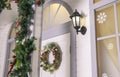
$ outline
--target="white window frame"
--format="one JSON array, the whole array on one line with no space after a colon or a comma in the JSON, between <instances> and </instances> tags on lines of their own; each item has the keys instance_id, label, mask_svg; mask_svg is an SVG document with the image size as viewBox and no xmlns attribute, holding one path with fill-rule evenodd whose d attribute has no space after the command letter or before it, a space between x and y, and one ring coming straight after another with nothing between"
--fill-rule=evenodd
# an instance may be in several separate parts
<instances>
[{"instance_id":1,"label":"white window frame","mask_svg":"<svg viewBox=\"0 0 120 77\"><path fill-rule=\"evenodd\" d=\"M120 1L120 0L101 0L100 2L94 3L93 4L94 0L90 0L90 11L89 9L90 13L90 20L91 24L90 22L91 28L90 26L91 34L91 49L92 63L92 77L98 77L97 61L97 55L96 51L97 53L96 44L96 40L99 40L103 38L100 38L96 39L96 35L95 24L95 10L106 5L113 3L114 5L115 6L116 6L115 2ZM119 25L117 24L118 20L117 22L117 16L115 15L115 28L117 28L116 25ZM120 63L120 49L118 48L119 51L118 51L119 65ZM116 10L116 8L114 8L114 12L114 13L118 14L115 12ZM116 35L117 39L118 41L119 39ZM117 31L116 32L118 35ZM112 37L111 35L110 37Z\"/></svg>"}]
</instances>

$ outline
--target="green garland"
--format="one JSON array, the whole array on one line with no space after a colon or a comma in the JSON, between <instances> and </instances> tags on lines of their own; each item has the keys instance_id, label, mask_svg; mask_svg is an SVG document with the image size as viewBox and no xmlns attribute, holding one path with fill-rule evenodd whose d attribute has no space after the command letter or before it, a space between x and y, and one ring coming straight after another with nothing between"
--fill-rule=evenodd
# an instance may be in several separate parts
<instances>
[{"instance_id":1,"label":"green garland","mask_svg":"<svg viewBox=\"0 0 120 77\"><path fill-rule=\"evenodd\" d=\"M36 0L38 1L32 0L14 0L18 7L18 11L19 13L18 18L14 24L16 31L16 35L15 39L16 41L16 45L12 52L15 54L11 57L14 59L10 64L10 68L8 72L8 76L11 77L28 77L30 72L32 71L31 66L31 54L36 48L34 42L35 39L36 41L35 37L30 37L31 33L30 29L30 25L34 24L35 23L31 22L31 18L32 20L34 16L33 17L34 13L34 8L33 10L32 5L36 5L34 4L40 5L44 3L44 0ZM11 6L10 1L13 1L11 0L0 0L0 14L5 7L8 9L11 9Z\"/></svg>"},{"instance_id":2,"label":"green garland","mask_svg":"<svg viewBox=\"0 0 120 77\"><path fill-rule=\"evenodd\" d=\"M6 4L7 0L0 0L0 14L2 11L6 6Z\"/></svg>"},{"instance_id":3,"label":"green garland","mask_svg":"<svg viewBox=\"0 0 120 77\"><path fill-rule=\"evenodd\" d=\"M40 57L41 61L41 65L40 66L44 69L42 70L47 71L51 73L52 73L58 69L61 63L62 58L62 54L60 46L56 43L54 42L52 42L44 46L44 51L41 55ZM50 63L49 59L49 55L51 52L54 57L54 60Z\"/></svg>"},{"instance_id":4,"label":"green garland","mask_svg":"<svg viewBox=\"0 0 120 77\"><path fill-rule=\"evenodd\" d=\"M17 0L16 2L18 6L18 13L19 11L18 21L17 19L15 23L16 33L16 46L14 50L12 51L14 52L16 57L15 56L15 60L11 63L13 67L12 71L9 71L8 74L10 73L10 77L27 77L29 76L28 73L31 72L32 68L31 70L31 58L30 54L35 50L35 46L34 43L35 37L30 38L28 37L27 37L29 33L30 29L29 31L30 24L31 26L32 24L30 20L32 19L34 13L34 9L33 11L32 5L36 2L33 0Z\"/></svg>"},{"instance_id":5,"label":"green garland","mask_svg":"<svg viewBox=\"0 0 120 77\"><path fill-rule=\"evenodd\" d=\"M5 7L7 8L7 4L9 4L7 1L9 0L0 0L0 14Z\"/></svg>"}]
</instances>

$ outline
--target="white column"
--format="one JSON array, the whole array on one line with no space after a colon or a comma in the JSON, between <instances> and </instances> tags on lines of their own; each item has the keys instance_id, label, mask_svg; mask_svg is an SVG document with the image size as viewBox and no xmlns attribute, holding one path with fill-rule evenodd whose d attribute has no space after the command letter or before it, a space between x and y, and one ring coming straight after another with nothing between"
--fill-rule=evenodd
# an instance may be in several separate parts
<instances>
[{"instance_id":1,"label":"white column","mask_svg":"<svg viewBox=\"0 0 120 77\"><path fill-rule=\"evenodd\" d=\"M8 43L9 32L11 27L12 23L9 24L4 26L0 31L0 77L4 77L5 70L6 62L7 49Z\"/></svg>"},{"instance_id":2,"label":"white column","mask_svg":"<svg viewBox=\"0 0 120 77\"><path fill-rule=\"evenodd\" d=\"M37 7L36 10L35 23L35 27L34 31L35 33L34 34L37 39L35 42L35 43L37 50L33 52L32 61L32 77L39 77L39 73L40 69L39 71L40 66L39 62L40 64L39 54L40 56L40 50L37 49L40 49L41 45L41 38L42 38L41 34L42 30L41 32L42 28L42 7Z\"/></svg>"}]
</instances>

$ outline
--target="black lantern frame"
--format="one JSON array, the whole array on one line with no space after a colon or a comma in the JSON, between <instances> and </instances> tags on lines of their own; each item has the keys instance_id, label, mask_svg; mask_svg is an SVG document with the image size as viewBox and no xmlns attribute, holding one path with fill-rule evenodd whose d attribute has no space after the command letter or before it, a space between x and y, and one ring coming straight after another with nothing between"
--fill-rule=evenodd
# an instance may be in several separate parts
<instances>
[{"instance_id":1,"label":"black lantern frame","mask_svg":"<svg viewBox=\"0 0 120 77\"><path fill-rule=\"evenodd\" d=\"M83 25L81 25L81 19L84 17L80 14L79 13L76 8L74 13L73 11L73 13L70 17L72 21L73 25L76 30L77 35L79 31L80 32L81 32L82 35L86 35L85 34L87 30L87 28Z\"/></svg>"}]
</instances>

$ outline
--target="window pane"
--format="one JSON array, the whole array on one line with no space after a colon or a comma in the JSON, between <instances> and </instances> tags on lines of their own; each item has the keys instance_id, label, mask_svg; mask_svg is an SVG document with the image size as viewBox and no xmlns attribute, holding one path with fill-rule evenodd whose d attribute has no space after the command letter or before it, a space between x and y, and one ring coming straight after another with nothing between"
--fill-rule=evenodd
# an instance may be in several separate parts
<instances>
[{"instance_id":1,"label":"window pane","mask_svg":"<svg viewBox=\"0 0 120 77\"><path fill-rule=\"evenodd\" d=\"M114 14L114 9L113 5L109 5L109 6L103 8L99 8L101 9L96 10L96 32L97 30L96 34L98 38L99 37L107 36L115 34L115 27Z\"/></svg>"},{"instance_id":2,"label":"window pane","mask_svg":"<svg viewBox=\"0 0 120 77\"><path fill-rule=\"evenodd\" d=\"M118 3L117 4L117 8L118 20L119 32L120 34L120 2Z\"/></svg>"},{"instance_id":3,"label":"window pane","mask_svg":"<svg viewBox=\"0 0 120 77\"><path fill-rule=\"evenodd\" d=\"M62 6L59 4L53 4L51 5L50 6L50 22L53 26L53 24L55 21L54 22L56 15L57 12L58 14L59 8Z\"/></svg>"},{"instance_id":4,"label":"window pane","mask_svg":"<svg viewBox=\"0 0 120 77\"><path fill-rule=\"evenodd\" d=\"M68 11L67 10L63 5L55 3L56 4L51 4L51 5L45 8L44 7L43 14L43 30L45 31L47 29L60 25L65 23L69 21L70 21L69 15L70 16Z\"/></svg>"},{"instance_id":5,"label":"window pane","mask_svg":"<svg viewBox=\"0 0 120 77\"><path fill-rule=\"evenodd\" d=\"M94 0L94 3L96 3L102 0Z\"/></svg>"},{"instance_id":6,"label":"window pane","mask_svg":"<svg viewBox=\"0 0 120 77\"><path fill-rule=\"evenodd\" d=\"M97 41L97 51L98 59L97 57L98 61L98 73L99 77L120 77L120 68L118 62L118 54L117 49L116 38L109 38L111 39L100 40L102 41Z\"/></svg>"},{"instance_id":7,"label":"window pane","mask_svg":"<svg viewBox=\"0 0 120 77\"><path fill-rule=\"evenodd\" d=\"M52 23L53 27L54 26L66 23L66 22L70 21L69 15L70 16L68 12L65 7L61 6L57 14L56 14L55 18Z\"/></svg>"}]
</instances>

